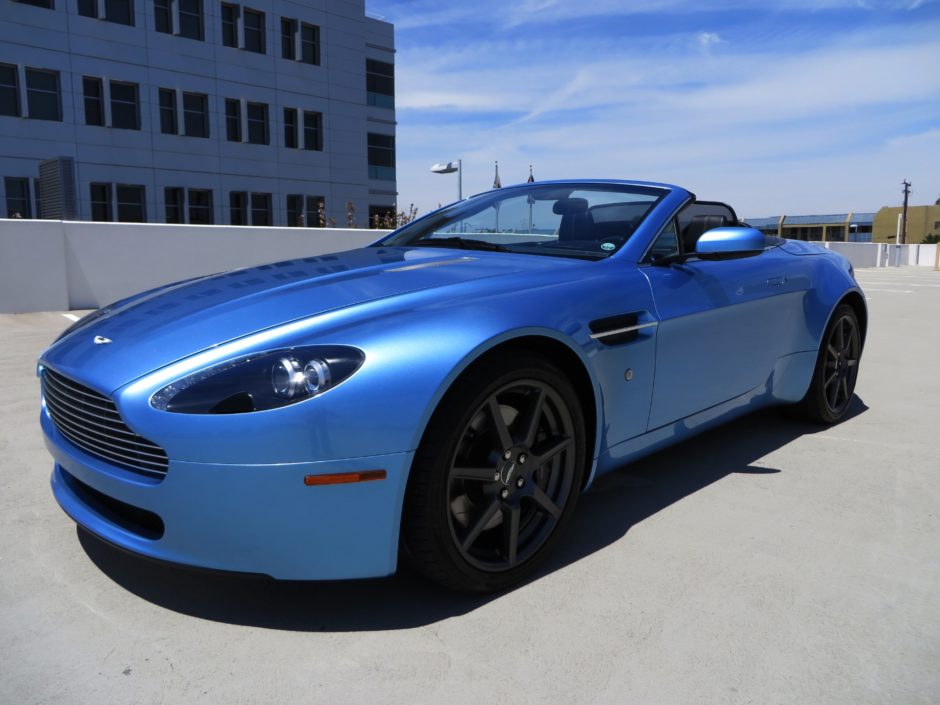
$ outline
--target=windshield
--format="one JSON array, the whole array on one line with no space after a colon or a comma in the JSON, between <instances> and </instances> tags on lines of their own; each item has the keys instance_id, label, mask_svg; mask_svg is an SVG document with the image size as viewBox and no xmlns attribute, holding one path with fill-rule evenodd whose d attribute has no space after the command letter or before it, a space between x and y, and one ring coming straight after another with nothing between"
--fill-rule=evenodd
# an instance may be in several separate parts
<instances>
[{"instance_id":1,"label":"windshield","mask_svg":"<svg viewBox=\"0 0 940 705\"><path fill-rule=\"evenodd\" d=\"M610 256L628 240L651 210L668 193L663 189L643 186L604 184L534 184L488 192L448 206L404 227L378 244L382 246L425 246L488 250L597 259Z\"/></svg>"}]
</instances>

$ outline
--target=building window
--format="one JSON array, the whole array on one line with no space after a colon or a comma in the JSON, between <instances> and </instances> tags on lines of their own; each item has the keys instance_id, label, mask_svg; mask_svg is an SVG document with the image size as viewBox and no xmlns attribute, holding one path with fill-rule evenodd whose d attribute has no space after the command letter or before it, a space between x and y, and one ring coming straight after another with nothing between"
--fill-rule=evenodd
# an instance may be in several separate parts
<instances>
[{"instance_id":1,"label":"building window","mask_svg":"<svg viewBox=\"0 0 940 705\"><path fill-rule=\"evenodd\" d=\"M368 133L368 167L370 179L387 180L395 180L395 138L391 135Z\"/></svg>"},{"instance_id":2,"label":"building window","mask_svg":"<svg viewBox=\"0 0 940 705\"><path fill-rule=\"evenodd\" d=\"M267 104L261 103L247 102L247 132L248 142L254 144L269 144L268 119L268 108Z\"/></svg>"},{"instance_id":3,"label":"building window","mask_svg":"<svg viewBox=\"0 0 940 705\"><path fill-rule=\"evenodd\" d=\"M17 2L47 9L55 9L53 0L14 0Z\"/></svg>"},{"instance_id":4,"label":"building window","mask_svg":"<svg viewBox=\"0 0 940 705\"><path fill-rule=\"evenodd\" d=\"M97 221L108 222L113 220L111 206L111 185L107 183L91 183L90 188L91 210L92 220Z\"/></svg>"},{"instance_id":5,"label":"building window","mask_svg":"<svg viewBox=\"0 0 940 705\"><path fill-rule=\"evenodd\" d=\"M316 65L320 65L320 30L318 26L305 23L301 23L301 61L309 64Z\"/></svg>"},{"instance_id":6,"label":"building window","mask_svg":"<svg viewBox=\"0 0 940 705\"><path fill-rule=\"evenodd\" d=\"M367 104L373 106L387 108L394 108L394 65L388 63L367 59L366 64Z\"/></svg>"},{"instance_id":7,"label":"building window","mask_svg":"<svg viewBox=\"0 0 940 705\"><path fill-rule=\"evenodd\" d=\"M33 178L33 188L35 204L35 218L43 218L41 184L39 178Z\"/></svg>"},{"instance_id":8,"label":"building window","mask_svg":"<svg viewBox=\"0 0 940 705\"><path fill-rule=\"evenodd\" d=\"M384 205L369 205L369 227L378 229L387 228L394 228L397 224L395 207Z\"/></svg>"},{"instance_id":9,"label":"building window","mask_svg":"<svg viewBox=\"0 0 940 705\"><path fill-rule=\"evenodd\" d=\"M29 178L4 177L6 196L7 218L31 218L30 205Z\"/></svg>"},{"instance_id":10,"label":"building window","mask_svg":"<svg viewBox=\"0 0 940 705\"><path fill-rule=\"evenodd\" d=\"M154 0L154 5L155 27L156 31L163 33L172 34L172 0Z\"/></svg>"},{"instance_id":11,"label":"building window","mask_svg":"<svg viewBox=\"0 0 940 705\"><path fill-rule=\"evenodd\" d=\"M226 138L228 141L241 142L241 116L240 101L233 99L225 99L226 126Z\"/></svg>"},{"instance_id":12,"label":"building window","mask_svg":"<svg viewBox=\"0 0 940 705\"><path fill-rule=\"evenodd\" d=\"M84 76L83 81L85 125L104 126L105 122L103 106L103 83L100 78Z\"/></svg>"},{"instance_id":13,"label":"building window","mask_svg":"<svg viewBox=\"0 0 940 705\"><path fill-rule=\"evenodd\" d=\"M208 98L206 94L190 93L183 93L184 131L185 135L194 137L209 138L208 102Z\"/></svg>"},{"instance_id":14,"label":"building window","mask_svg":"<svg viewBox=\"0 0 940 705\"><path fill-rule=\"evenodd\" d=\"M140 130L140 118L138 94L138 84L110 81L111 126L115 128L135 130Z\"/></svg>"},{"instance_id":15,"label":"building window","mask_svg":"<svg viewBox=\"0 0 940 705\"><path fill-rule=\"evenodd\" d=\"M320 196L315 196L294 194L286 196L287 206L287 225L290 227L317 227L320 225L319 218L319 202L324 199Z\"/></svg>"},{"instance_id":16,"label":"building window","mask_svg":"<svg viewBox=\"0 0 940 705\"><path fill-rule=\"evenodd\" d=\"M133 7L132 0L104 0L104 8L105 12L104 19L109 22L118 23L130 26L134 26Z\"/></svg>"},{"instance_id":17,"label":"building window","mask_svg":"<svg viewBox=\"0 0 940 705\"><path fill-rule=\"evenodd\" d=\"M117 185L116 190L117 212L117 220L120 222L146 222L145 199L145 188L141 185Z\"/></svg>"},{"instance_id":18,"label":"building window","mask_svg":"<svg viewBox=\"0 0 940 705\"><path fill-rule=\"evenodd\" d=\"M304 149L320 151L323 149L323 136L322 113L310 111L304 111L303 117L304 123Z\"/></svg>"},{"instance_id":19,"label":"building window","mask_svg":"<svg viewBox=\"0 0 940 705\"><path fill-rule=\"evenodd\" d=\"M179 35L183 37L201 41L204 39L204 32L203 9L202 0L178 0L179 24Z\"/></svg>"},{"instance_id":20,"label":"building window","mask_svg":"<svg viewBox=\"0 0 940 705\"><path fill-rule=\"evenodd\" d=\"M78 9L78 13L83 16L99 19L103 19L106 21L130 26L134 26L134 10L132 0L104 0L104 16L99 15L99 6L97 0L77 0Z\"/></svg>"},{"instance_id":21,"label":"building window","mask_svg":"<svg viewBox=\"0 0 940 705\"><path fill-rule=\"evenodd\" d=\"M36 119L58 121L62 120L61 102L59 88L59 72L25 68L25 74L27 93L27 106L29 118Z\"/></svg>"},{"instance_id":22,"label":"building window","mask_svg":"<svg viewBox=\"0 0 940 705\"><path fill-rule=\"evenodd\" d=\"M178 134L177 118L176 91L172 89L159 88L159 95L160 126L162 134Z\"/></svg>"},{"instance_id":23,"label":"building window","mask_svg":"<svg viewBox=\"0 0 940 705\"><path fill-rule=\"evenodd\" d=\"M18 70L17 66L8 64L0 64L0 115L20 117L20 111L19 91L18 82Z\"/></svg>"},{"instance_id":24,"label":"building window","mask_svg":"<svg viewBox=\"0 0 940 705\"><path fill-rule=\"evenodd\" d=\"M177 187L167 187L165 190L165 217L166 223L183 223L184 193L184 189Z\"/></svg>"},{"instance_id":25,"label":"building window","mask_svg":"<svg viewBox=\"0 0 940 705\"><path fill-rule=\"evenodd\" d=\"M230 223L233 225L248 225L247 210L247 192L230 192Z\"/></svg>"},{"instance_id":26,"label":"building window","mask_svg":"<svg viewBox=\"0 0 940 705\"><path fill-rule=\"evenodd\" d=\"M253 52L263 54L265 53L265 14L261 12L245 8L243 12L244 49Z\"/></svg>"},{"instance_id":27,"label":"building window","mask_svg":"<svg viewBox=\"0 0 940 705\"><path fill-rule=\"evenodd\" d=\"M294 108L284 108L284 133L285 147L290 148L297 148L298 144L298 110Z\"/></svg>"},{"instance_id":28,"label":"building window","mask_svg":"<svg viewBox=\"0 0 940 705\"><path fill-rule=\"evenodd\" d=\"M296 37L298 26L297 19L281 18L281 36L282 58L292 60L296 59Z\"/></svg>"},{"instance_id":29,"label":"building window","mask_svg":"<svg viewBox=\"0 0 940 705\"><path fill-rule=\"evenodd\" d=\"M192 224L213 224L213 204L212 191L207 189L189 189L188 193L189 207L189 222Z\"/></svg>"},{"instance_id":30,"label":"building window","mask_svg":"<svg viewBox=\"0 0 940 705\"><path fill-rule=\"evenodd\" d=\"M237 33L237 24L239 9L237 5L222 3L221 8L222 38L222 42L224 46L238 48Z\"/></svg>"},{"instance_id":31,"label":"building window","mask_svg":"<svg viewBox=\"0 0 940 705\"><path fill-rule=\"evenodd\" d=\"M272 225L272 202L270 193L251 193L251 224L255 226L268 226Z\"/></svg>"}]
</instances>

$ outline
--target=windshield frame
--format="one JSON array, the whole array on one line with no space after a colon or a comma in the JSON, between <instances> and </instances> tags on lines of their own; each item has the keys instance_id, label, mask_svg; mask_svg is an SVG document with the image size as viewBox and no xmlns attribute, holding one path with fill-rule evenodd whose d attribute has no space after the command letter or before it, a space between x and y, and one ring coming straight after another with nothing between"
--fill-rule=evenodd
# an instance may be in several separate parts
<instances>
[{"instance_id":1,"label":"windshield frame","mask_svg":"<svg viewBox=\"0 0 940 705\"><path fill-rule=\"evenodd\" d=\"M509 253L561 257L595 261L604 260L620 252L643 227L661 204L674 191L672 186L657 183L622 181L573 180L530 183L487 191L444 206L386 235L370 246L377 247L437 247L455 249L482 249ZM570 249L557 246L558 240L546 240L552 246L540 247L541 243L488 243L478 248L473 245L475 239L478 243L484 233L469 231L463 239L455 232L456 237L436 238L430 237L463 218L469 218L484 211L500 201L532 195L536 201L550 201L568 197L572 192L596 191L610 193L622 192L626 196L653 196L633 230L611 249L598 250ZM543 235L532 231L531 235Z\"/></svg>"}]
</instances>

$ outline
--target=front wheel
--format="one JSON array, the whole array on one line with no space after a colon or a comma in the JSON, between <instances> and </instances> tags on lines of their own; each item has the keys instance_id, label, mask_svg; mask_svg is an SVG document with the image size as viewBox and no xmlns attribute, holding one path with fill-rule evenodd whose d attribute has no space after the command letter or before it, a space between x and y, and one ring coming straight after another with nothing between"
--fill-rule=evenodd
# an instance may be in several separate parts
<instances>
[{"instance_id":1,"label":"front wheel","mask_svg":"<svg viewBox=\"0 0 940 705\"><path fill-rule=\"evenodd\" d=\"M857 379L861 350L861 335L857 315L851 306L842 303L835 311L823 337L812 381L809 390L800 405L804 417L813 422L833 425L845 416L852 400Z\"/></svg>"},{"instance_id":2,"label":"front wheel","mask_svg":"<svg viewBox=\"0 0 940 705\"><path fill-rule=\"evenodd\" d=\"M420 573L450 588L474 592L489 592L512 585L530 575L551 550L572 512L581 487L585 461L585 424L576 392L560 370L540 357L520 356L480 364L459 380L446 396L427 429L415 459L406 495L402 537L404 556Z\"/></svg>"}]
</instances>

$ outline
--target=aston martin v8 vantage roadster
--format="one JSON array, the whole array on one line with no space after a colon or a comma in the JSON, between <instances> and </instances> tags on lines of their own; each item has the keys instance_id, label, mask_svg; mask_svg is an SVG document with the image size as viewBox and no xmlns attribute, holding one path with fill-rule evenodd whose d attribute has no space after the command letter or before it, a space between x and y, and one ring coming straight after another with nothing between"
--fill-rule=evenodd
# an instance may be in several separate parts
<instances>
[{"instance_id":1,"label":"aston martin v8 vantage roadster","mask_svg":"<svg viewBox=\"0 0 940 705\"><path fill-rule=\"evenodd\" d=\"M770 405L790 405L815 422L833 424L845 416L853 395L867 324L866 303L848 260L817 245L767 236L741 222L728 204L698 200L681 187L656 183L595 180L535 183L498 189L451 204L403 227L365 248L234 271L162 287L101 308L67 330L40 358L42 430L54 463L51 489L62 508L82 527L119 547L164 561L289 579L344 579L392 574L401 558L438 583L468 591L495 591L529 577L559 540L581 494L598 475L741 414Z\"/></svg>"}]
</instances>

